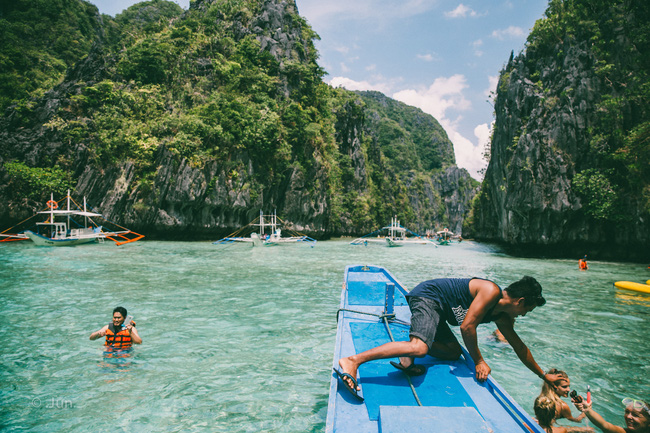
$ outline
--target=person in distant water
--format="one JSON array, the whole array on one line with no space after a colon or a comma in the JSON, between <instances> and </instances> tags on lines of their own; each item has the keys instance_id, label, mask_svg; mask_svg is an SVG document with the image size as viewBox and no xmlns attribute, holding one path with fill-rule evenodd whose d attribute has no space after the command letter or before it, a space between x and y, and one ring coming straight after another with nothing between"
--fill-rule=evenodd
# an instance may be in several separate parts
<instances>
[{"instance_id":1,"label":"person in distant water","mask_svg":"<svg viewBox=\"0 0 650 433\"><path fill-rule=\"evenodd\" d=\"M356 381L357 372L360 365L373 360L399 357L399 363L391 362L393 366L412 376L423 375L426 371L424 366L414 364L414 358L429 355L445 360L458 360L462 353L461 347L448 325L459 326L465 344L476 366L476 379L482 382L487 379L491 369L483 358L478 346L477 329L478 324L494 321L523 364L539 377L550 383L558 379L557 375L546 374L535 361L530 351L514 330L514 322L516 317L525 315L546 302L542 295L542 287L534 278L527 276L503 289L491 281L479 278L454 279L450 278L436 279L422 282L406 295L411 313L410 341L394 341L339 360L340 370L334 369L349 391L358 397L359 386Z\"/></svg>"},{"instance_id":2,"label":"person in distant water","mask_svg":"<svg viewBox=\"0 0 650 433\"><path fill-rule=\"evenodd\" d=\"M553 368L547 372L550 374L555 374L560 376L560 378L552 383L553 384L544 383L539 397L544 397L553 401L556 411L553 418L558 419L565 418L573 422L579 423L585 418L585 414L581 413L577 418L573 417L569 405L560 398L563 397L568 397L570 390L570 381L566 372Z\"/></svg>"},{"instance_id":3,"label":"person in distant water","mask_svg":"<svg viewBox=\"0 0 650 433\"><path fill-rule=\"evenodd\" d=\"M586 270L588 270L587 257L587 255L586 254L583 258L579 259L579 268L581 271Z\"/></svg>"},{"instance_id":4,"label":"person in distant water","mask_svg":"<svg viewBox=\"0 0 650 433\"><path fill-rule=\"evenodd\" d=\"M647 401L637 400L630 398L623 399L622 402L625 406L624 418L626 424L625 428L614 425L604 420L605 419L591 408L593 402L589 403L578 395L580 401L574 398L573 401L577 409L583 412L586 416L597 428L606 433L650 433L650 403Z\"/></svg>"},{"instance_id":5,"label":"person in distant water","mask_svg":"<svg viewBox=\"0 0 650 433\"><path fill-rule=\"evenodd\" d=\"M112 322L106 325L98 331L93 332L90 336L90 340L95 340L104 336L106 337L105 345L118 349L126 349L132 347L132 344L141 344L142 340L137 331L135 322L133 321L123 326L125 320L127 316L127 310L122 307L116 307L113 311L113 317Z\"/></svg>"},{"instance_id":6,"label":"person in distant water","mask_svg":"<svg viewBox=\"0 0 650 433\"><path fill-rule=\"evenodd\" d=\"M499 329L495 329L495 330L492 334L492 335L497 342L508 344L508 342Z\"/></svg>"},{"instance_id":7,"label":"person in distant water","mask_svg":"<svg viewBox=\"0 0 650 433\"><path fill-rule=\"evenodd\" d=\"M548 433L563 433L594 432L593 428L589 427L572 427L556 426L554 425L556 418L557 410L556 403L552 399L542 395L537 397L534 403L534 411L539 425Z\"/></svg>"}]
</instances>

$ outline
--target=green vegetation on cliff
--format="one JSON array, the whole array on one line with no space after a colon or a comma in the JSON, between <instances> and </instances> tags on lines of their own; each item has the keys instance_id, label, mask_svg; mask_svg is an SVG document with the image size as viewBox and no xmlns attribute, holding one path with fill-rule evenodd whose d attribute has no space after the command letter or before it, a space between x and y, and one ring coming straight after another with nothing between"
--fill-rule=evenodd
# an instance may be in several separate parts
<instances>
[{"instance_id":1,"label":"green vegetation on cliff","mask_svg":"<svg viewBox=\"0 0 650 433\"><path fill-rule=\"evenodd\" d=\"M543 18L537 21L528 38L525 51L516 56L512 55L500 76L495 103L495 121L489 154L491 159L472 215L477 237L515 245L546 246L562 253L592 251L611 257L641 257L640 246L650 241L650 163L650 3L643 0L551 0Z\"/></svg>"},{"instance_id":2,"label":"green vegetation on cliff","mask_svg":"<svg viewBox=\"0 0 650 433\"><path fill-rule=\"evenodd\" d=\"M596 0L587 2L562 0L551 0L544 19L538 20L527 40L526 64L542 90L547 91L549 98L555 97L560 105L568 102L574 89L553 89L552 76L546 79L540 75L548 58L563 59L569 46L586 44L591 57L593 70L600 83L599 93L593 103L595 116L585 139L588 140L587 157L578 165L573 187L585 202L587 214L596 219L609 220L625 219L629 212L629 195L643 196L645 212L650 212L650 123L650 3L640 0Z\"/></svg>"},{"instance_id":3,"label":"green vegetation on cliff","mask_svg":"<svg viewBox=\"0 0 650 433\"><path fill-rule=\"evenodd\" d=\"M83 45L70 35L53 54L66 61L59 73L41 81L30 81L30 88L14 92L4 89L0 95L5 104L14 104L1 122L5 127L7 145L0 153L0 175L16 188L0 188L0 196L15 202L28 195L49 194L53 175L105 194L112 190L113 173L129 169L122 176L127 200L142 220L158 218L157 206L168 206L167 213L189 204L174 204L189 186L197 190L192 206L211 217L207 222L185 222L206 227L270 204L285 211L283 217L311 224L318 230L331 233L358 232L383 224L396 213L429 227L442 218L441 199L422 185L432 185L431 177L454 164L453 147L440 126L431 116L379 94L357 94L325 85L313 41L318 38L290 1L222 0L195 0L187 12L171 1L153 0L136 4L114 18L105 15L88 25ZM40 8L24 8L23 15L3 13L14 33L26 23L44 21ZM72 11L97 12L82 0L60 0ZM35 66L29 62L12 70L13 78L27 80ZM34 53L46 55L49 45L33 36ZM68 27L81 20L79 13L58 17ZM414 204L413 193L436 203L432 212L425 203ZM88 183L88 173L95 173L107 184L101 187ZM191 182L173 198L169 195L178 183ZM29 173L30 182L19 181L20 173Z\"/></svg>"},{"instance_id":4,"label":"green vegetation on cliff","mask_svg":"<svg viewBox=\"0 0 650 433\"><path fill-rule=\"evenodd\" d=\"M67 69L86 56L96 36L99 15L96 6L76 0L12 0L0 2L0 112L2 112L13 102L24 101L31 96L38 96L62 80Z\"/></svg>"}]
</instances>

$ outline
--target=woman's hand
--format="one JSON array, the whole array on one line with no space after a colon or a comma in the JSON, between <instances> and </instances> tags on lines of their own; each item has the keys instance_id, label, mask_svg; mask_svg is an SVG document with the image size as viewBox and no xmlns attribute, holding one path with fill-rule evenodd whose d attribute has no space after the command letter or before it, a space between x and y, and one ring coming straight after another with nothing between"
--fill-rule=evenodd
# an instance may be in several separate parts
<instances>
[{"instance_id":1,"label":"woman's hand","mask_svg":"<svg viewBox=\"0 0 650 433\"><path fill-rule=\"evenodd\" d=\"M592 403L589 403L584 399L581 400L583 401L577 402L574 400L572 400L576 408L577 409L581 412L585 412L591 409Z\"/></svg>"}]
</instances>

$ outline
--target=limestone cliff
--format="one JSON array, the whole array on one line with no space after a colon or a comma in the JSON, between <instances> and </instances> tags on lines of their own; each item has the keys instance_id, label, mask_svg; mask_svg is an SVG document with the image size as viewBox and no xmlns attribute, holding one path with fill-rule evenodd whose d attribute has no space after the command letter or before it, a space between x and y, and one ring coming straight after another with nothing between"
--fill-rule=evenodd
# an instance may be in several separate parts
<instances>
[{"instance_id":1,"label":"limestone cliff","mask_svg":"<svg viewBox=\"0 0 650 433\"><path fill-rule=\"evenodd\" d=\"M63 82L26 104L11 106L0 120L0 200L8 204L0 209L1 227L7 227L41 209L50 192L46 188L61 189L70 184L76 196L83 196L110 220L153 238L216 239L253 220L262 209L293 223L293 228L317 237L363 234L397 215L415 231L443 225L459 229L477 185L466 172L454 166L452 145L433 117L377 94L372 97L405 112L406 116L381 113L363 96L324 85L312 39L317 37L299 15L294 0L236 1L196 0L185 13L171 2L155 0L135 5L114 19L96 14L95 42L87 56L69 69ZM385 125L400 136L398 140L387 139ZM57 186L44 179L61 179Z\"/></svg>"},{"instance_id":2,"label":"limestone cliff","mask_svg":"<svg viewBox=\"0 0 650 433\"><path fill-rule=\"evenodd\" d=\"M647 259L650 236L647 165L642 168L634 161L648 151L647 130L649 120L647 86L648 6L642 2L596 2L589 6L560 1L552 1L543 20L538 21L529 38L526 51L518 56L512 56L500 76L495 102L496 116L490 152L491 156L475 212L475 229L480 239L500 242L528 253L544 253L576 257L589 252L593 258Z\"/></svg>"}]
</instances>

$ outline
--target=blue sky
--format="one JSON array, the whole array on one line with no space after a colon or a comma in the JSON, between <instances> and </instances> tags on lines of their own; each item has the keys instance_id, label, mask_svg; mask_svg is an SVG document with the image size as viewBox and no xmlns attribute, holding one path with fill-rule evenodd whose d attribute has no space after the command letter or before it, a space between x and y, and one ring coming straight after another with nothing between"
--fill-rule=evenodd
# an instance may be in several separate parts
<instances>
[{"instance_id":1,"label":"blue sky","mask_svg":"<svg viewBox=\"0 0 650 433\"><path fill-rule=\"evenodd\" d=\"M479 171L487 165L482 156L489 137L494 115L489 93L495 89L499 73L513 51L517 54L524 48L525 40L536 20L541 19L548 4L547 0L485 0L481 1L421 0L296 0L299 11L322 38L315 43L320 55L319 64L328 74L324 80L334 86L342 86L351 90L377 90L395 99L417 107L436 118L445 129L454 146L457 165L467 169L474 178L481 179ZM103 13L113 16L138 1L132 0L90 0ZM189 8L189 0L175 0L184 9Z\"/></svg>"}]
</instances>

